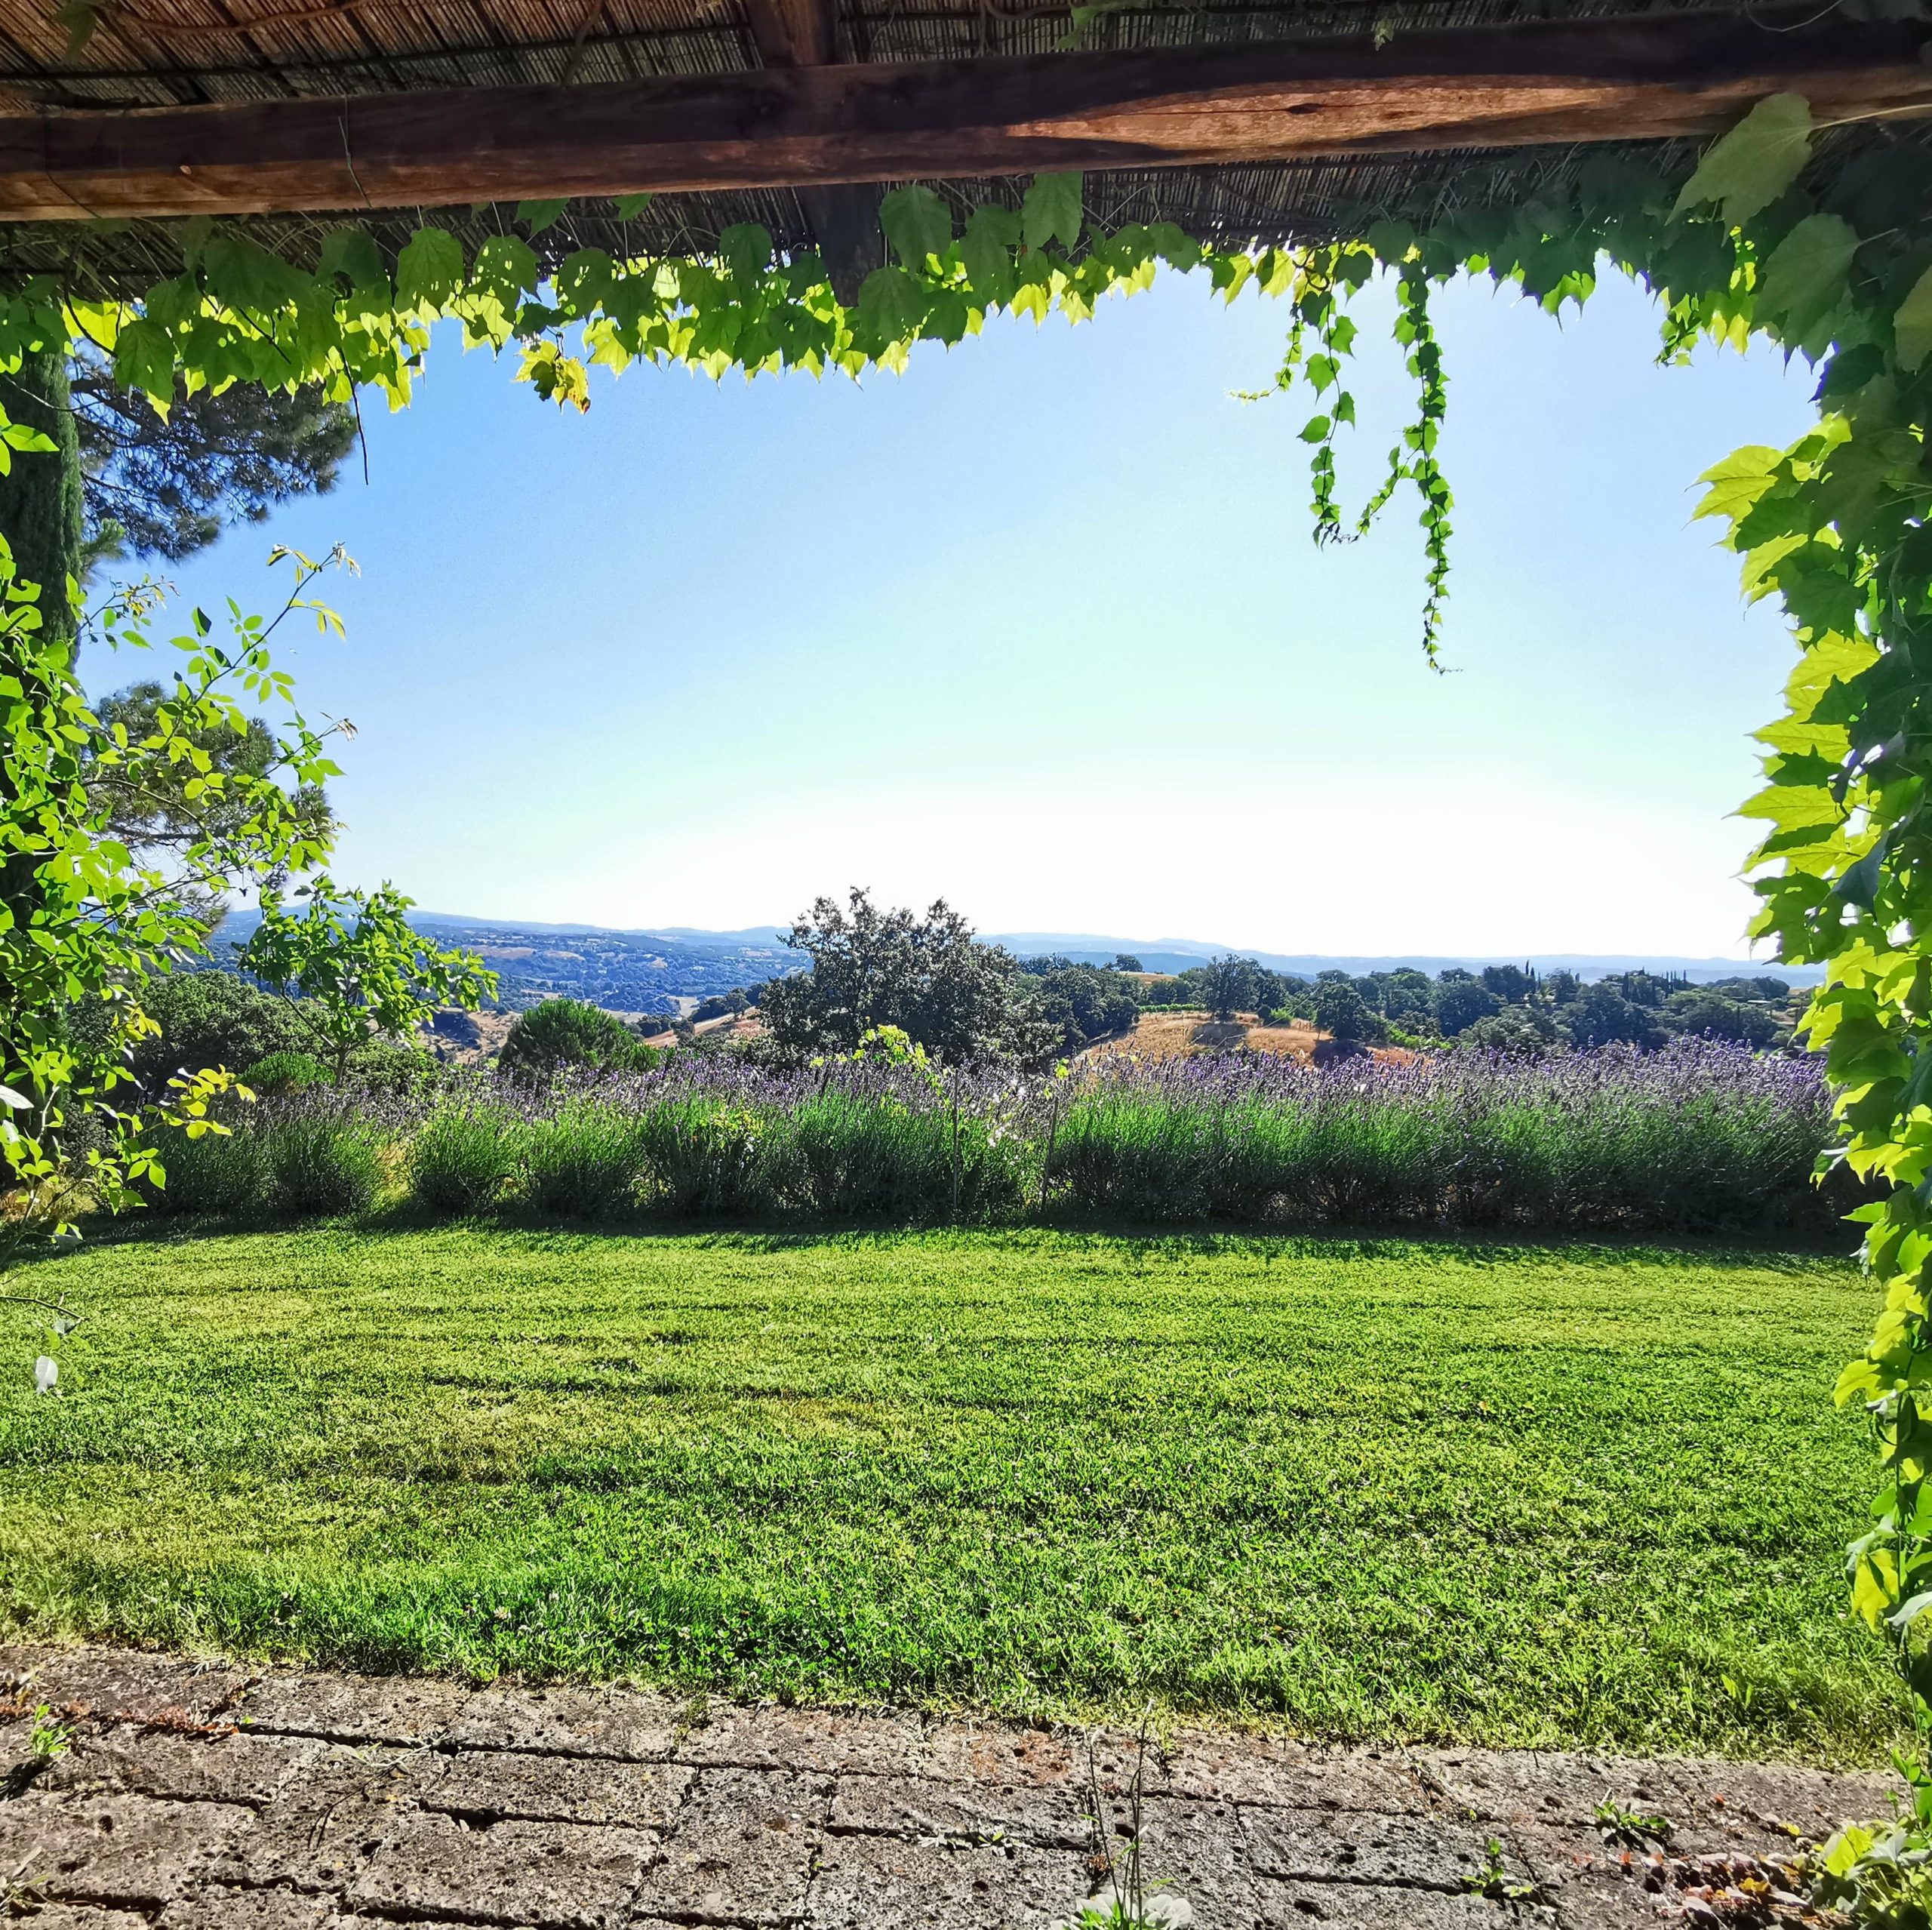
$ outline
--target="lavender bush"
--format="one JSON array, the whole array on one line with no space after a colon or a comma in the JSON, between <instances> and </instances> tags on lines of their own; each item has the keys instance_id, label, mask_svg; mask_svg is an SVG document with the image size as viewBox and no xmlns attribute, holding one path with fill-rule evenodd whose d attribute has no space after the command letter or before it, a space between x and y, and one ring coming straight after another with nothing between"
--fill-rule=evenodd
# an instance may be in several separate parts
<instances>
[{"instance_id":1,"label":"lavender bush","mask_svg":"<svg viewBox=\"0 0 1932 1930\"><path fill-rule=\"evenodd\" d=\"M1826 1229L1852 1202L1841 1184L1817 1190L1809 1176L1831 1130L1826 1092L1814 1063L1709 1041L1680 1041L1655 1054L1612 1048L1537 1061L1463 1053L1392 1066L1359 1060L1318 1070L1284 1057L1243 1054L1155 1062L1113 1059L1060 1078L851 1063L787 1071L694 1054L672 1054L645 1071L534 1082L468 1075L428 1095L373 1097L312 1090L237 1112L232 1137L184 1145L168 1163L184 1174L156 1203L183 1211L360 1211L383 1189L438 1217L505 1214L563 1220L979 1220L1105 1217L1146 1222L1767 1233Z\"/></svg>"}]
</instances>

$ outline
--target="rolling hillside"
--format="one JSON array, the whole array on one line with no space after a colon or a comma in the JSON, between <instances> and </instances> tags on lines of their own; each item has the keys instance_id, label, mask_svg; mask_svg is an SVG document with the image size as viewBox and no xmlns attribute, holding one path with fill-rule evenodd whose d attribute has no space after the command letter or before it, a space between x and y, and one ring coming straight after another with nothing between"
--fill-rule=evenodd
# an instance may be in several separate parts
<instances>
[{"instance_id":1,"label":"rolling hillside","mask_svg":"<svg viewBox=\"0 0 1932 1930\"><path fill-rule=\"evenodd\" d=\"M552 996L569 996L625 1014L674 1014L681 1005L802 968L804 956L786 947L776 925L715 932L681 927L646 931L481 919L469 916L422 912L412 922L426 936L477 950L499 974L500 1005L515 1011ZM1660 955L1549 954L1519 959L1412 954L1383 957L1281 954L1177 938L1142 941L1091 934L1034 931L983 934L1021 957L1057 953L1082 962L1111 963L1118 953L1134 955L1149 972L1178 973L1232 950L1275 971L1312 978L1331 968L1360 974L1407 965L1435 974L1450 965L1477 968L1486 963L1527 963L1538 970L1567 969L1588 980L1636 968L1682 974L1694 983L1770 969L1795 985L1816 983L1816 969ZM223 943L244 943L258 922L257 913L236 910L223 924L216 943L218 955Z\"/></svg>"}]
</instances>

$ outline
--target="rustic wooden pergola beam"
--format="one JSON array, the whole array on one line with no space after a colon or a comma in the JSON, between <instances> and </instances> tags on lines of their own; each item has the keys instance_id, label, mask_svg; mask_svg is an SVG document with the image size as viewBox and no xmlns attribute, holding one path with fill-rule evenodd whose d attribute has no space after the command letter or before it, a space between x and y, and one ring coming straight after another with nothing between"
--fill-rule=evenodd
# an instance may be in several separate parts
<instances>
[{"instance_id":1,"label":"rustic wooden pergola beam","mask_svg":"<svg viewBox=\"0 0 1932 1930\"><path fill-rule=\"evenodd\" d=\"M878 217L881 189L874 183L841 183L797 186L799 205L840 299L854 302L866 275L884 260L884 239ZM833 64L839 59L834 0L743 0L746 18L763 64L768 68L792 68Z\"/></svg>"},{"instance_id":2,"label":"rustic wooden pergola beam","mask_svg":"<svg viewBox=\"0 0 1932 1930\"><path fill-rule=\"evenodd\" d=\"M1678 15L1404 33L1379 49L1365 38L893 64L801 65L721 76L571 87L518 87L103 112L0 116L0 220L23 220L352 210L508 199L1013 174L1061 169L1135 168L1266 162L1303 156L1708 136L1773 91L1804 93L1818 120L1932 109L1932 71L1921 58L1931 32L1922 23L1830 22L1775 31L1734 16Z\"/></svg>"}]
</instances>

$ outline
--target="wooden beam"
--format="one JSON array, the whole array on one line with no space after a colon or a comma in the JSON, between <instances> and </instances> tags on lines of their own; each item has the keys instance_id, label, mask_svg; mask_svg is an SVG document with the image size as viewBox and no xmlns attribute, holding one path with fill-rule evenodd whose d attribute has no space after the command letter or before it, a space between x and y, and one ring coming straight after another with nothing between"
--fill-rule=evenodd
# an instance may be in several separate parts
<instances>
[{"instance_id":1,"label":"wooden beam","mask_svg":"<svg viewBox=\"0 0 1932 1930\"><path fill-rule=\"evenodd\" d=\"M829 0L744 0L746 15L764 65L771 69L829 65L837 60L834 12Z\"/></svg>"},{"instance_id":2,"label":"wooden beam","mask_svg":"<svg viewBox=\"0 0 1932 1930\"><path fill-rule=\"evenodd\" d=\"M479 201L1021 174L1057 169L1137 168L1266 162L1298 157L1710 135L1775 91L1803 92L1819 119L1932 108L1932 71L1920 61L1932 29L1917 23L1829 23L1774 32L1734 16L1678 15L1402 34L1379 50L1366 38L898 64L832 65L626 84L473 90L0 118L0 220L32 220L430 206Z\"/></svg>"},{"instance_id":3,"label":"wooden beam","mask_svg":"<svg viewBox=\"0 0 1932 1930\"><path fill-rule=\"evenodd\" d=\"M878 219L879 189L873 184L840 183L797 188L799 204L832 282L842 301L853 302L866 275L884 262L884 245ZM767 68L796 68L834 64L838 57L834 0L743 0L747 20L761 60Z\"/></svg>"}]
</instances>

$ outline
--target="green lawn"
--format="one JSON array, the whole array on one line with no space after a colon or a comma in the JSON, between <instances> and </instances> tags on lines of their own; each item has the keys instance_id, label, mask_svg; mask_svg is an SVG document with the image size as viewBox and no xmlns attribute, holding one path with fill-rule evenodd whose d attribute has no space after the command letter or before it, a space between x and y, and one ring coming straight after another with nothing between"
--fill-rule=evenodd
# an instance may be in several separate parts
<instances>
[{"instance_id":1,"label":"green lawn","mask_svg":"<svg viewBox=\"0 0 1932 1930\"><path fill-rule=\"evenodd\" d=\"M0 1599L15 1626L395 1668L616 1676L814 1698L888 1698L1044 1712L1162 1708L1272 1717L1307 1731L1874 1757L1896 1732L1897 1707L1877 1644L1845 1619L1841 1558L1874 1479L1868 1442L1829 1402L1833 1377L1868 1328L1872 1292L1844 1263L1752 1254L1421 1242L952 1233L796 1237L324 1230L125 1242L48 1263L14 1283L67 1291L93 1316L85 1383L60 1400L31 1393L24 1324L7 1327L0 1397Z\"/></svg>"}]
</instances>

